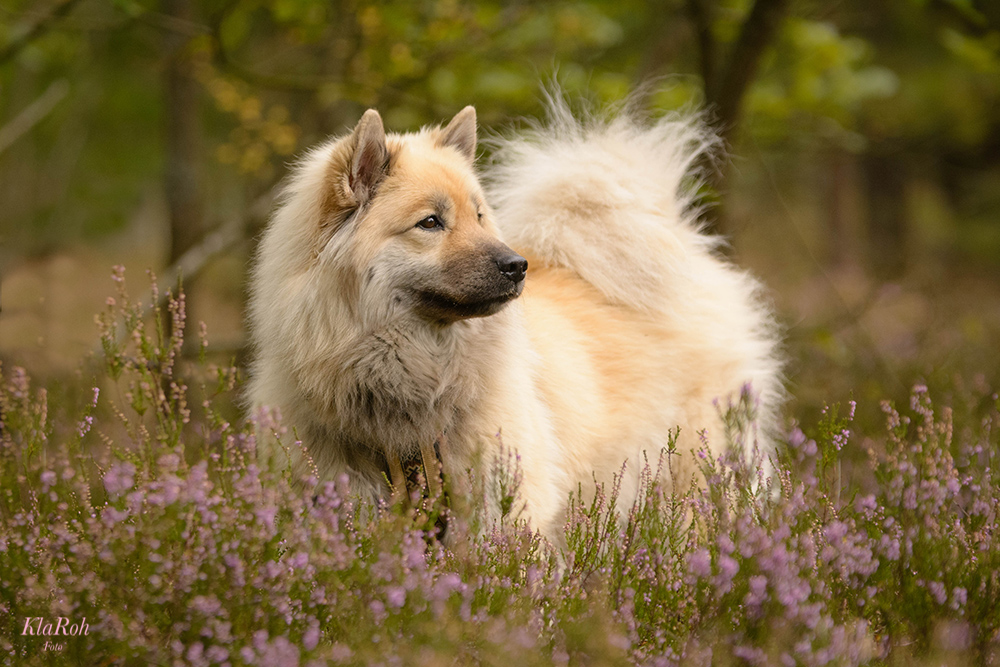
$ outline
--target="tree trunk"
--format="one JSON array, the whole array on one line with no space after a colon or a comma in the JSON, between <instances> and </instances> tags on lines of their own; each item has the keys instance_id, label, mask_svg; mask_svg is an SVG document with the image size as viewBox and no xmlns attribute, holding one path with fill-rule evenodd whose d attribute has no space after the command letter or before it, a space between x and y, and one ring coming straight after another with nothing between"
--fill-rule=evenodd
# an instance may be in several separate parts
<instances>
[{"instance_id":1,"label":"tree trunk","mask_svg":"<svg viewBox=\"0 0 1000 667\"><path fill-rule=\"evenodd\" d=\"M907 233L905 197L906 179L904 165L896 154L877 152L866 155L864 159L864 171L869 220L868 224L869 256L874 275L884 279L898 278L905 268Z\"/></svg>"},{"instance_id":2,"label":"tree trunk","mask_svg":"<svg viewBox=\"0 0 1000 667\"><path fill-rule=\"evenodd\" d=\"M685 8L698 48L698 65L703 84L704 99L713 128L724 141L726 149L730 149L736 137L746 93L755 78L761 58L775 38L788 11L789 0L754 0L734 44L728 49L723 49L715 39L713 31L719 0L687 0ZM730 172L723 164L707 171L708 183L716 192L711 218L706 221L709 232L731 232L726 221L724 184ZM664 28L673 17L664 11ZM659 64L667 64L649 55L646 60ZM659 43L655 40L647 50L658 47Z\"/></svg>"},{"instance_id":3,"label":"tree trunk","mask_svg":"<svg viewBox=\"0 0 1000 667\"><path fill-rule=\"evenodd\" d=\"M717 80L717 84L706 88L706 101L714 108L719 130L728 147L732 144L742 113L742 105L747 90L755 78L760 60L768 46L772 43L787 12L788 0L756 0L742 27L738 38L727 59L725 68ZM709 74L709 81L715 81L715 72Z\"/></svg>"},{"instance_id":4,"label":"tree trunk","mask_svg":"<svg viewBox=\"0 0 1000 667\"><path fill-rule=\"evenodd\" d=\"M832 148L828 158L829 168L826 173L828 222L828 260L837 269L852 269L860 266L860 252L864 245L860 238L863 232L859 218L859 197L857 157L848 151L838 148Z\"/></svg>"},{"instance_id":5,"label":"tree trunk","mask_svg":"<svg viewBox=\"0 0 1000 667\"><path fill-rule=\"evenodd\" d=\"M190 36L179 32L171 32L166 35L165 103L166 159L164 184L169 217L170 239L169 265L173 264L206 233L205 227L201 161L201 142L198 85L193 76L192 64L187 47ZM194 14L191 0L162 0L163 12L181 23L193 21Z\"/></svg>"}]
</instances>

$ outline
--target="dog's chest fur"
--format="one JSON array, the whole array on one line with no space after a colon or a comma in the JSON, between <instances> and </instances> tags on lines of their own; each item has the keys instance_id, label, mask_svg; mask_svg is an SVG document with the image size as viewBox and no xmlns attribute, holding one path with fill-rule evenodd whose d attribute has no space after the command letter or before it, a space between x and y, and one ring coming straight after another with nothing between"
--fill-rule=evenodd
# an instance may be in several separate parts
<instances>
[{"instance_id":1,"label":"dog's chest fur","mask_svg":"<svg viewBox=\"0 0 1000 667\"><path fill-rule=\"evenodd\" d=\"M438 331L424 324L400 323L365 336L340 361L333 395L337 420L343 433L350 439L390 454L405 456L415 453L421 444L431 443L452 425L457 415L467 412L477 399L486 372L482 344L489 344L491 324L484 320L475 322L461 322Z\"/></svg>"}]
</instances>

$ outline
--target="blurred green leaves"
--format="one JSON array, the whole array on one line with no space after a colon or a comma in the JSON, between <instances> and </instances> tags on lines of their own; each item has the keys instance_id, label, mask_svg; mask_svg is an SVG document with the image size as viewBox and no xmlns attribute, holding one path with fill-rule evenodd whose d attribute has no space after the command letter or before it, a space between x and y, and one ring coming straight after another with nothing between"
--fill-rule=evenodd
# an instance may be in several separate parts
<instances>
[{"instance_id":1,"label":"blurred green leaves","mask_svg":"<svg viewBox=\"0 0 1000 667\"><path fill-rule=\"evenodd\" d=\"M974 72L995 75L1000 73L1000 32L991 32L981 38L966 35L954 29L949 28L942 31L942 43L959 61L969 66Z\"/></svg>"},{"instance_id":2,"label":"blurred green leaves","mask_svg":"<svg viewBox=\"0 0 1000 667\"><path fill-rule=\"evenodd\" d=\"M899 78L891 69L873 63L873 48L867 41L858 37L842 35L834 24L798 18L788 20L768 64L767 73L749 92L748 111L753 117L752 131L757 139L770 143L788 138L790 126L813 132L819 130L832 136L835 141L856 150L863 148L863 141L855 132L863 103L870 99L891 98L899 89Z\"/></svg>"},{"instance_id":3,"label":"blurred green leaves","mask_svg":"<svg viewBox=\"0 0 1000 667\"><path fill-rule=\"evenodd\" d=\"M705 101L690 0L556 0L549 2L405 0L195 0L193 20L173 21L156 0L9 0L0 14L0 51L31 32L35 36L0 67L0 128L57 79L69 80L72 92L62 104L0 157L0 193L8 209L3 238L22 249L75 240L123 226L160 181L164 149L163 70L177 43L192 61L202 95L197 112L206 142L201 149L216 202L244 199L248 175L258 190L271 186L296 152L352 125L364 108L377 105L392 129L407 130L446 118L466 104L476 104L482 125L497 128L518 117L539 115L542 85L555 77L566 91L601 103L620 100L647 82L645 99L654 112L693 107ZM838 5L792 0L743 102L741 135L763 146L830 146L860 152L873 141L895 140L952 151L977 145L1000 128L1000 33L995 12L978 0L891 0L881 3L846 0ZM721 55L731 52L756 0L704 0L712 18L708 29ZM67 2L73 3L63 17L54 15Z\"/></svg>"}]
</instances>

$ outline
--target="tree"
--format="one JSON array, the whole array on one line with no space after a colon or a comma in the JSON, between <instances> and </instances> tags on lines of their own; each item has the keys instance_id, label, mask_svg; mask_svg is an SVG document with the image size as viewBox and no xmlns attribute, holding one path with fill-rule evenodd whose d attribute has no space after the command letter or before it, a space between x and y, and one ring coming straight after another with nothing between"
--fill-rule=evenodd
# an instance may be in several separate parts
<instances>
[{"instance_id":1,"label":"tree","mask_svg":"<svg viewBox=\"0 0 1000 667\"><path fill-rule=\"evenodd\" d=\"M168 210L170 235L169 264L173 265L206 234L204 204L201 138L200 87L194 76L191 49L192 30L184 28L193 24L196 18L191 0L162 0L163 14L170 19L172 28L164 31L165 72L163 78L164 95L163 114L165 125L165 166L164 189Z\"/></svg>"}]
</instances>

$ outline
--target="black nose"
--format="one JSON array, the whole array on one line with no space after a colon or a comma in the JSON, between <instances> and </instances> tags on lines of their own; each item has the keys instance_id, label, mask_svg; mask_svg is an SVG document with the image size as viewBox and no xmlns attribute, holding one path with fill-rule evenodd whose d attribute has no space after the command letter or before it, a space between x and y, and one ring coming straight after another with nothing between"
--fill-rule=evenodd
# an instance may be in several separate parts
<instances>
[{"instance_id":1,"label":"black nose","mask_svg":"<svg viewBox=\"0 0 1000 667\"><path fill-rule=\"evenodd\" d=\"M496 261L500 272L508 279L512 282L517 283L521 282L524 278L528 267L528 263L526 259L515 253L511 253L498 257Z\"/></svg>"}]
</instances>

